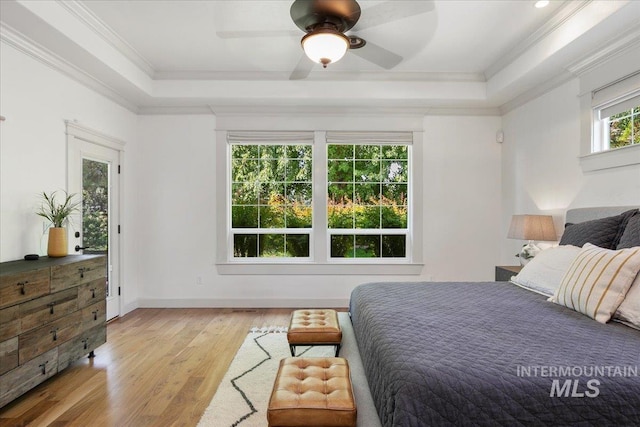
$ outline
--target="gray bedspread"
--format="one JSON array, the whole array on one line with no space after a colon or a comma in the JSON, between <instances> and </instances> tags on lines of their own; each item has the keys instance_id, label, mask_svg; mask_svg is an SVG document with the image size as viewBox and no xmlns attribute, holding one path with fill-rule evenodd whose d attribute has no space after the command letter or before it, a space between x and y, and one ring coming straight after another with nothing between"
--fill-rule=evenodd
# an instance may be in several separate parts
<instances>
[{"instance_id":1,"label":"gray bedspread","mask_svg":"<svg viewBox=\"0 0 640 427\"><path fill-rule=\"evenodd\" d=\"M546 301L545 297L517 287L507 282L480 283L380 283L361 285L352 292L350 306L353 326L370 387L383 426L498 425L504 426L533 425L575 426L640 426L640 331L613 322L603 325L581 314Z\"/></svg>"}]
</instances>

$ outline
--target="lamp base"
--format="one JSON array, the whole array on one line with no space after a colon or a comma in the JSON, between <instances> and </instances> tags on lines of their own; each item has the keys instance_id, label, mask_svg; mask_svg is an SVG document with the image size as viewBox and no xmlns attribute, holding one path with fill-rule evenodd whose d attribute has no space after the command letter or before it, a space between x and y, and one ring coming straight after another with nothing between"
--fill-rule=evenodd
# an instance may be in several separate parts
<instances>
[{"instance_id":1,"label":"lamp base","mask_svg":"<svg viewBox=\"0 0 640 427\"><path fill-rule=\"evenodd\" d=\"M522 266L526 265L529 261L537 255L541 250L533 241L529 241L528 243L523 246L519 254L516 255L519 259Z\"/></svg>"}]
</instances>

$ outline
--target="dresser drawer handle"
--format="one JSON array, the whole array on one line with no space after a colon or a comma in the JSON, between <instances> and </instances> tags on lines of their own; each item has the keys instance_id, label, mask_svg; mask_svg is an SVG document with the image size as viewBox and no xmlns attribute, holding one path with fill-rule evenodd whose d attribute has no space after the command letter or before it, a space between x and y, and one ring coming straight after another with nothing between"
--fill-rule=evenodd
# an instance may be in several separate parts
<instances>
[{"instance_id":1,"label":"dresser drawer handle","mask_svg":"<svg viewBox=\"0 0 640 427\"><path fill-rule=\"evenodd\" d=\"M53 341L57 341L57 332L59 328L56 328L52 330L51 329L50 333L53 334Z\"/></svg>"},{"instance_id":2,"label":"dresser drawer handle","mask_svg":"<svg viewBox=\"0 0 640 427\"><path fill-rule=\"evenodd\" d=\"M82 340L83 345L83 349L86 350L88 349L88 338L86 338Z\"/></svg>"},{"instance_id":3,"label":"dresser drawer handle","mask_svg":"<svg viewBox=\"0 0 640 427\"><path fill-rule=\"evenodd\" d=\"M54 309L55 303L53 302L50 303L46 305L49 306L50 310L50 314L54 314Z\"/></svg>"},{"instance_id":4,"label":"dresser drawer handle","mask_svg":"<svg viewBox=\"0 0 640 427\"><path fill-rule=\"evenodd\" d=\"M17 283L17 286L21 287L20 288L20 293L21 295L25 295L26 294L25 285L29 283L29 281L25 281Z\"/></svg>"},{"instance_id":5,"label":"dresser drawer handle","mask_svg":"<svg viewBox=\"0 0 640 427\"><path fill-rule=\"evenodd\" d=\"M45 375L46 373L46 366L48 363L48 361L43 362L45 363L39 365L39 367L41 370L42 375Z\"/></svg>"},{"instance_id":6,"label":"dresser drawer handle","mask_svg":"<svg viewBox=\"0 0 640 427\"><path fill-rule=\"evenodd\" d=\"M97 315L99 311L97 310L96 310L92 312L94 316L94 319L92 320L97 321L97 317L98 319Z\"/></svg>"},{"instance_id":7,"label":"dresser drawer handle","mask_svg":"<svg viewBox=\"0 0 640 427\"><path fill-rule=\"evenodd\" d=\"M84 278L84 273L90 269L86 268L82 267L84 268L78 268L78 270L80 274L80 278Z\"/></svg>"},{"instance_id":8,"label":"dresser drawer handle","mask_svg":"<svg viewBox=\"0 0 640 427\"><path fill-rule=\"evenodd\" d=\"M93 288L89 290L93 293L92 294L91 298L96 298L95 292L95 288Z\"/></svg>"}]
</instances>

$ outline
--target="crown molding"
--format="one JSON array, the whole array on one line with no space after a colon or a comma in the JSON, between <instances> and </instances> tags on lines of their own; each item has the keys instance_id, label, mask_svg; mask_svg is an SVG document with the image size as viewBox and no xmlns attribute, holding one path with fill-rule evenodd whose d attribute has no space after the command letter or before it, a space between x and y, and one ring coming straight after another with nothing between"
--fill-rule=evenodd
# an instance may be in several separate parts
<instances>
[{"instance_id":1,"label":"crown molding","mask_svg":"<svg viewBox=\"0 0 640 427\"><path fill-rule=\"evenodd\" d=\"M321 116L334 116L338 114L356 114L365 116L369 115L374 116L382 114L389 115L434 116L500 116L500 110L496 107L368 107L342 107L330 106L322 107L266 106L221 106L210 105L206 106L198 106L140 107L137 114L144 115L214 115L218 117L233 116L280 116L284 114L288 116L307 116L311 114Z\"/></svg>"},{"instance_id":2,"label":"crown molding","mask_svg":"<svg viewBox=\"0 0 640 427\"><path fill-rule=\"evenodd\" d=\"M499 116L501 111L496 107L374 107L351 107L329 106L318 107L290 106L219 106L211 105L210 108L217 117L234 116L280 116L284 114L291 117L312 115L323 116L331 116L349 114L364 116L393 115L398 116Z\"/></svg>"},{"instance_id":3,"label":"crown molding","mask_svg":"<svg viewBox=\"0 0 640 427\"><path fill-rule=\"evenodd\" d=\"M143 106L138 109L138 114L141 115L215 115L214 111L212 110L210 106L203 105L201 106Z\"/></svg>"},{"instance_id":4,"label":"crown molding","mask_svg":"<svg viewBox=\"0 0 640 427\"><path fill-rule=\"evenodd\" d=\"M640 27L634 25L627 29L593 49L579 60L564 67L566 70L545 82L529 90L500 106L500 110L501 114L505 114L538 97L554 89L570 80L581 76L604 64L617 56L622 55L627 51L640 46Z\"/></svg>"},{"instance_id":5,"label":"crown molding","mask_svg":"<svg viewBox=\"0 0 640 427\"><path fill-rule=\"evenodd\" d=\"M434 107L424 110L424 116L500 116L501 114L498 107Z\"/></svg>"},{"instance_id":6,"label":"crown molding","mask_svg":"<svg viewBox=\"0 0 640 427\"><path fill-rule=\"evenodd\" d=\"M499 115L504 115L529 102L537 98L558 87L576 77L568 72L563 72L563 73L554 77L539 85L538 85L503 104L499 108Z\"/></svg>"},{"instance_id":7,"label":"crown molding","mask_svg":"<svg viewBox=\"0 0 640 427\"><path fill-rule=\"evenodd\" d=\"M101 20L87 7L76 0L66 1L57 0L57 3L99 36L106 42L112 46L121 54L131 61L151 78L155 76L155 71L151 63L147 60L127 42L105 23Z\"/></svg>"},{"instance_id":8,"label":"crown molding","mask_svg":"<svg viewBox=\"0 0 640 427\"><path fill-rule=\"evenodd\" d=\"M610 60L613 57L623 53L628 50L640 45L640 27L634 26L628 30L610 40L597 49L594 49L590 55L568 66L567 69L574 75L579 76L588 72Z\"/></svg>"},{"instance_id":9,"label":"crown molding","mask_svg":"<svg viewBox=\"0 0 640 427\"><path fill-rule=\"evenodd\" d=\"M134 113L138 113L138 107L126 99L113 89L81 69L25 36L21 33L0 21L0 40L10 46L30 57L69 77L81 84L113 101L119 105Z\"/></svg>"},{"instance_id":10,"label":"crown molding","mask_svg":"<svg viewBox=\"0 0 640 427\"><path fill-rule=\"evenodd\" d=\"M208 105L182 106L138 106L128 100L110 87L73 64L57 55L4 23L0 23L0 40L28 56L71 78L81 84L113 101L117 104L136 114L147 115L210 115L222 113L239 114L309 114L334 114L338 113L361 114L395 114L442 115L473 115L492 116L499 115L499 109L495 107L417 106L408 107L396 106L313 106L306 107L296 106L267 106L246 104L241 106ZM444 81L482 81L482 75L468 73L456 73L452 79L450 74L444 73L432 73L428 77L433 81L440 79ZM419 73L407 73L414 77ZM409 77L408 81L415 80Z\"/></svg>"},{"instance_id":11,"label":"crown molding","mask_svg":"<svg viewBox=\"0 0 640 427\"><path fill-rule=\"evenodd\" d=\"M398 72L394 73L373 71L369 72L358 71L354 72L311 73L304 81L404 81L457 82L485 82L484 73L440 72ZM289 80L290 72L236 72L199 70L185 71L155 71L154 80L211 80L215 81L238 80L260 80L264 81Z\"/></svg>"},{"instance_id":12,"label":"crown molding","mask_svg":"<svg viewBox=\"0 0 640 427\"><path fill-rule=\"evenodd\" d=\"M108 98L119 105L134 113L138 113L138 107L130 102L108 86L103 83L84 71L67 61L0 21L0 40L28 56L59 72L98 93Z\"/></svg>"},{"instance_id":13,"label":"crown molding","mask_svg":"<svg viewBox=\"0 0 640 427\"><path fill-rule=\"evenodd\" d=\"M569 1L559 8L555 15L529 36L525 39L511 48L507 49L507 53L501 57L485 70L484 74L487 80L491 79L495 75L515 60L534 45L549 35L559 27L565 23L589 4L593 0L585 0L581 1Z\"/></svg>"}]
</instances>

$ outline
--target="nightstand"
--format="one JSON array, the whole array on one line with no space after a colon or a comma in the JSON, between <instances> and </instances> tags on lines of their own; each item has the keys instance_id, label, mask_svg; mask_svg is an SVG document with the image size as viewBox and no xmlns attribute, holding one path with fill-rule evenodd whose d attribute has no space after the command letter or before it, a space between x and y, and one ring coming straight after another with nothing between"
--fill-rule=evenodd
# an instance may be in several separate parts
<instances>
[{"instance_id":1,"label":"nightstand","mask_svg":"<svg viewBox=\"0 0 640 427\"><path fill-rule=\"evenodd\" d=\"M523 266L495 266L495 281L509 281L511 277L518 274L521 270Z\"/></svg>"}]
</instances>

